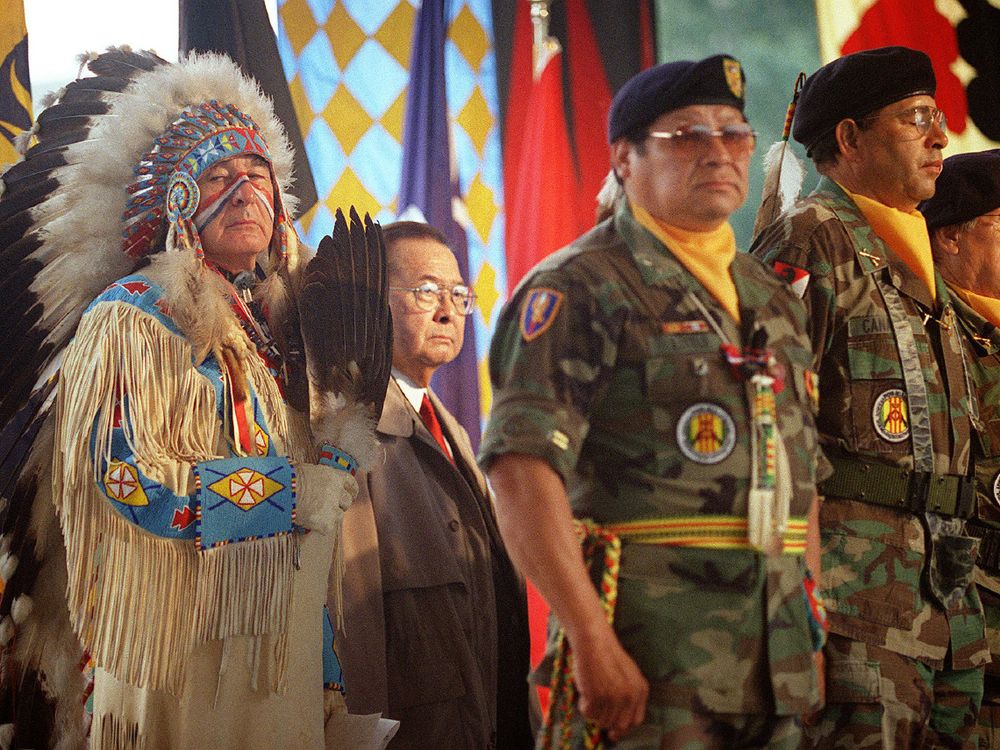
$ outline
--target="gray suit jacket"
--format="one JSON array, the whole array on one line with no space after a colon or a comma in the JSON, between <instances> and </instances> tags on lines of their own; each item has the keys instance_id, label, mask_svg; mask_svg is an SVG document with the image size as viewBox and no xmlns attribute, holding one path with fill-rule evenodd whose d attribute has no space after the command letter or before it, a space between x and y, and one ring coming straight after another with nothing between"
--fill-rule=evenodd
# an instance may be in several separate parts
<instances>
[{"instance_id":1,"label":"gray suit jacket","mask_svg":"<svg viewBox=\"0 0 1000 750\"><path fill-rule=\"evenodd\" d=\"M360 493L345 516L343 537L346 565L344 585L344 629L337 634L337 649L344 671L348 706L353 713L381 712L402 722L391 748L531 748L528 720L528 639L525 595L501 542L485 480L478 470L467 434L431 392L430 397L456 459L454 464L444 455L393 379L389 387L377 434L386 458L362 479Z\"/></svg>"}]
</instances>

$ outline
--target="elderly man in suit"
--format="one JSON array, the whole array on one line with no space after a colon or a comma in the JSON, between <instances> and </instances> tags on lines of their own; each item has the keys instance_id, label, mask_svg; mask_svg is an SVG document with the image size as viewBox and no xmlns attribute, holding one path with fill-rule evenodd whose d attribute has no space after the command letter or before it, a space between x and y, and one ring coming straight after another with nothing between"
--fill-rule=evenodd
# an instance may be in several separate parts
<instances>
[{"instance_id":1,"label":"elderly man in suit","mask_svg":"<svg viewBox=\"0 0 1000 750\"><path fill-rule=\"evenodd\" d=\"M348 705L358 713L380 712L402 723L391 748L453 748L457 750L530 747L527 619L524 593L499 536L487 485L477 468L468 435L428 387L435 370L456 358L463 344L464 328L476 302L443 235L428 224L400 221L384 227L394 332L393 373L377 433L386 458L361 481L361 492L344 522L345 577L343 634L336 641L343 661Z\"/></svg>"}]
</instances>

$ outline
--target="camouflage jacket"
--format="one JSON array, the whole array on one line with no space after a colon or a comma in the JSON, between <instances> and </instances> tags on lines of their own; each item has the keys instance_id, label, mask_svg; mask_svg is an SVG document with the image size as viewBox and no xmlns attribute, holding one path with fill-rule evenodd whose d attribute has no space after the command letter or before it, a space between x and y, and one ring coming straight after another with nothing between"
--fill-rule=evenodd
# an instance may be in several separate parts
<instances>
[{"instance_id":1,"label":"camouflage jacket","mask_svg":"<svg viewBox=\"0 0 1000 750\"><path fill-rule=\"evenodd\" d=\"M773 349L785 384L776 398L779 425L791 463L792 516L805 516L814 496L818 448L811 406L811 358L802 306L763 265L739 252L731 269L739 296L741 323L737 324L659 241L637 224L624 203L615 216L540 264L524 279L501 315L489 358L495 400L479 458L485 467L498 455L514 452L542 457L564 478L574 515L604 523L689 516L746 516L750 470L749 411L746 388L723 359L720 339L706 312L731 343L742 347L752 342ZM798 714L810 709L817 699L802 586L804 563L799 556L630 543L624 540L615 624L621 642L653 684L652 699L666 705L699 705L716 712ZM709 428L703 437L691 428L700 424Z\"/></svg>"},{"instance_id":2,"label":"camouflage jacket","mask_svg":"<svg viewBox=\"0 0 1000 750\"><path fill-rule=\"evenodd\" d=\"M952 298L963 335L972 381L977 394L978 412L977 448L975 458L975 469L977 480L977 520L1000 529L1000 330L986 319L955 294ZM995 590L1000 594L1000 582Z\"/></svg>"},{"instance_id":3,"label":"camouflage jacket","mask_svg":"<svg viewBox=\"0 0 1000 750\"><path fill-rule=\"evenodd\" d=\"M821 389L818 423L821 443L829 456L862 457L911 469L961 476L968 472L972 445L968 381L951 298L936 272L936 306L923 282L880 239L842 188L824 177L816 191L798 203L759 235L751 251L788 280L806 303ZM932 597L927 579L945 566L936 561L944 553L974 559L976 542L962 535L963 521L928 513L920 515L844 498L826 497L821 506L823 593L833 632L906 655L937 669L943 667L950 647L952 668L975 667L987 661L981 606L973 585L963 585L946 612ZM905 323L900 335L910 340L899 345L889 305Z\"/></svg>"},{"instance_id":4,"label":"camouflage jacket","mask_svg":"<svg viewBox=\"0 0 1000 750\"><path fill-rule=\"evenodd\" d=\"M978 437L975 464L977 483L977 522L1000 531L1000 329L986 320L955 294L953 301L967 348L968 359L979 406ZM982 595L986 621L986 632L993 661L986 669L993 674L1000 674L1000 607L990 606L1000 595L1000 576L977 567L976 582L991 593Z\"/></svg>"}]
</instances>

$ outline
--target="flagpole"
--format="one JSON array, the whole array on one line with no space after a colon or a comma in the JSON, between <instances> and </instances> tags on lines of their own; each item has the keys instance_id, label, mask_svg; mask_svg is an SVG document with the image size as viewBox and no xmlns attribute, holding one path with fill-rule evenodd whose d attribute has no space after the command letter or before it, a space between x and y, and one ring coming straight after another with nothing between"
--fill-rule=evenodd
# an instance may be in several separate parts
<instances>
[{"instance_id":1,"label":"flagpole","mask_svg":"<svg viewBox=\"0 0 1000 750\"><path fill-rule=\"evenodd\" d=\"M531 19L533 27L533 77L537 81L546 65L553 55L561 52L561 46L558 40L548 34L550 15L549 8L551 0L529 0L531 7Z\"/></svg>"}]
</instances>

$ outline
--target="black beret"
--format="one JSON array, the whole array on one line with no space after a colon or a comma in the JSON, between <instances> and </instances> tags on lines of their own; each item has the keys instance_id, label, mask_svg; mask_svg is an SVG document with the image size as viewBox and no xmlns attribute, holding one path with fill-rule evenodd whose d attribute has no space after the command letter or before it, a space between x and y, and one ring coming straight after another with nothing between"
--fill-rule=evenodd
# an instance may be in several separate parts
<instances>
[{"instance_id":1,"label":"black beret","mask_svg":"<svg viewBox=\"0 0 1000 750\"><path fill-rule=\"evenodd\" d=\"M617 93L611 105L608 122L608 143L647 126L664 113L693 104L727 104L744 111L745 76L739 61L728 55L716 55L700 61L680 61L661 64L643 71L628 80Z\"/></svg>"},{"instance_id":2,"label":"black beret","mask_svg":"<svg viewBox=\"0 0 1000 750\"><path fill-rule=\"evenodd\" d=\"M920 94L935 95L936 83L930 58L922 52L899 46L894 46L858 52L837 59L820 68L807 78L801 91L795 113L792 134L797 141L805 146L808 153L819 140L833 130L840 121L850 118L856 120L894 102Z\"/></svg>"},{"instance_id":3,"label":"black beret","mask_svg":"<svg viewBox=\"0 0 1000 750\"><path fill-rule=\"evenodd\" d=\"M919 209L924 215L929 229L961 223L1000 208L1000 149L980 152L955 155L944 160L942 171L937 180L934 196L920 204Z\"/></svg>"}]
</instances>

